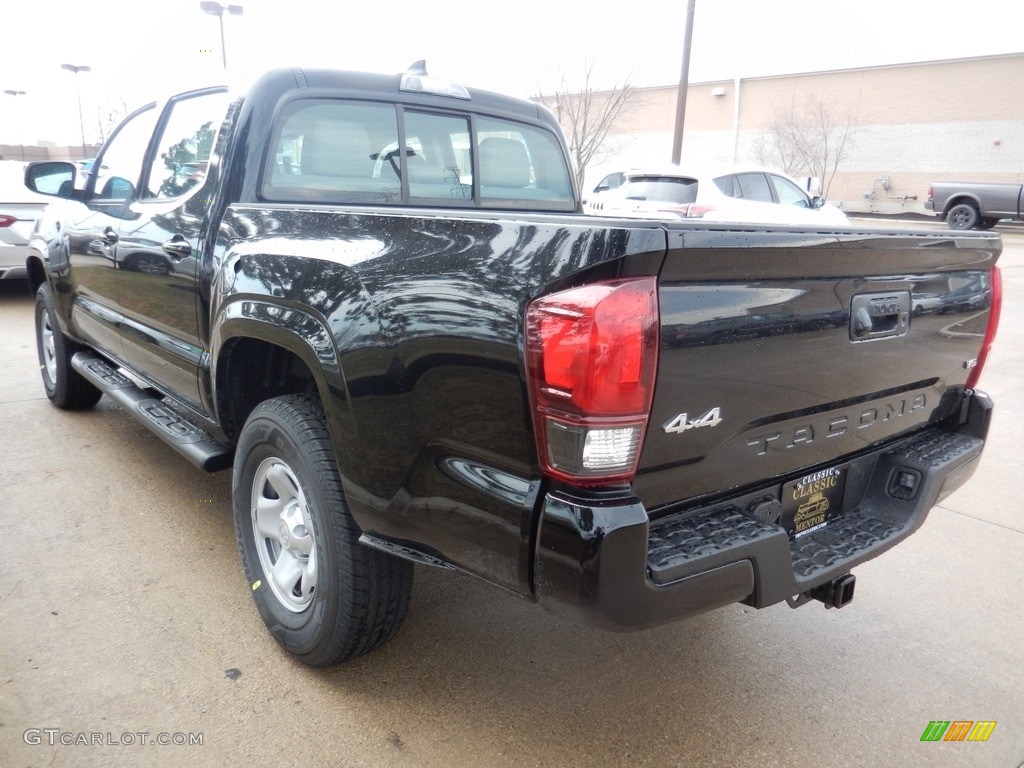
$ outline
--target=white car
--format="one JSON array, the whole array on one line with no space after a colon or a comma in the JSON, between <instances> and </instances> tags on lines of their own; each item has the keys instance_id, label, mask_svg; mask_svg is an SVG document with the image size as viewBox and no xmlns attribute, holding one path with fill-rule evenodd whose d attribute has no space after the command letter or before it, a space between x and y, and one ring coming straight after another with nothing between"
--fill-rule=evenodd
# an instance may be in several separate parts
<instances>
[{"instance_id":1,"label":"white car","mask_svg":"<svg viewBox=\"0 0 1024 768\"><path fill-rule=\"evenodd\" d=\"M592 214L649 218L679 217L700 219L711 222L748 223L811 226L849 226L848 219L841 210L818 197L808 195L794 180L775 171L756 167L721 169L692 173L673 167L666 170L631 170L609 174L596 186L585 203L585 212Z\"/></svg>"},{"instance_id":2,"label":"white car","mask_svg":"<svg viewBox=\"0 0 1024 768\"><path fill-rule=\"evenodd\" d=\"M25 162L9 161L0 161L0 280L26 277L26 257L28 253L28 241L37 218L45 206L52 202L52 198L30 192L24 185L24 174Z\"/></svg>"}]
</instances>

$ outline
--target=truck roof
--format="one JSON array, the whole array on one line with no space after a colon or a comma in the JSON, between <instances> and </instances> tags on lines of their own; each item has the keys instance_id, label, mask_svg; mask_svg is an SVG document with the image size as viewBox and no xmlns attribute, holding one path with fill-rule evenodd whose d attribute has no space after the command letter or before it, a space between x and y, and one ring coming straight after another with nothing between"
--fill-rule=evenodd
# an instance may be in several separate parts
<instances>
[{"instance_id":1,"label":"truck roof","mask_svg":"<svg viewBox=\"0 0 1024 768\"><path fill-rule=\"evenodd\" d=\"M294 66L256 71L244 74L236 74L192 83L171 93L160 94L157 101L178 94L210 88L226 88L241 95L256 90L270 90L278 92L294 89L314 91L320 90L345 93L349 95L385 96L389 99L415 102L423 100L437 105L439 101L448 101L465 109L517 115L521 118L533 117L549 125L557 124L553 114L541 104L529 100L471 87L445 79L409 72L391 74ZM457 98L429 91L415 92L402 88L403 78L409 76L436 83L447 83L465 91L470 98Z\"/></svg>"}]
</instances>

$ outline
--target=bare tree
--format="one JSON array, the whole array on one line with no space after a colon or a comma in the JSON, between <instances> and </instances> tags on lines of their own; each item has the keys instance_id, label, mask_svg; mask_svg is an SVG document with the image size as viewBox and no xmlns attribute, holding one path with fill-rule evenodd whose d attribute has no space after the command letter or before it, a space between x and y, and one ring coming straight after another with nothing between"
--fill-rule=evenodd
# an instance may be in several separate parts
<instances>
[{"instance_id":1,"label":"bare tree","mask_svg":"<svg viewBox=\"0 0 1024 768\"><path fill-rule=\"evenodd\" d=\"M122 96L108 101L97 107L96 117L99 142L103 144L117 126L128 113L127 104Z\"/></svg>"},{"instance_id":2,"label":"bare tree","mask_svg":"<svg viewBox=\"0 0 1024 768\"><path fill-rule=\"evenodd\" d=\"M821 179L821 195L827 197L830 186L840 164L847 156L854 132L853 122L850 118L842 119L836 117L833 107L822 97L815 94L806 94L799 104L795 97L788 105L775 109L771 123L756 139L753 149L755 158L759 163L778 167L791 175L807 175Z\"/></svg>"},{"instance_id":3,"label":"bare tree","mask_svg":"<svg viewBox=\"0 0 1024 768\"><path fill-rule=\"evenodd\" d=\"M565 73L561 76L559 88L552 94L539 93L533 99L543 104L554 112L566 136L575 165L577 183L581 188L587 167L595 160L600 158L608 151L607 142L610 130L629 108L636 105L639 98L639 90L632 85L628 75L623 82L614 84L611 88L602 90L592 87L593 62L584 62L582 87L574 90L568 86Z\"/></svg>"}]
</instances>

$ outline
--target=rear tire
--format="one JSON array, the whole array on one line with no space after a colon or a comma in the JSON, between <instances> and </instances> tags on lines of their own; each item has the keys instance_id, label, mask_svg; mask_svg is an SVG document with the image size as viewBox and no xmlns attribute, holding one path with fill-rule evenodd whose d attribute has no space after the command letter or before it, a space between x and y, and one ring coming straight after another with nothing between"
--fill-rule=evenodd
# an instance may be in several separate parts
<instances>
[{"instance_id":1,"label":"rear tire","mask_svg":"<svg viewBox=\"0 0 1024 768\"><path fill-rule=\"evenodd\" d=\"M952 207L947 214L947 222L950 228L956 230L969 230L973 228L978 224L979 218L978 210L972 205L968 203L961 203Z\"/></svg>"},{"instance_id":2,"label":"rear tire","mask_svg":"<svg viewBox=\"0 0 1024 768\"><path fill-rule=\"evenodd\" d=\"M255 407L238 439L233 478L233 504L237 539L244 568L259 612L271 633L283 647L306 665L322 667L344 662L379 647L395 635L404 619L411 591L412 564L357 543L361 532L349 512L322 405L316 396L305 394L272 398Z\"/></svg>"},{"instance_id":3,"label":"rear tire","mask_svg":"<svg viewBox=\"0 0 1024 768\"><path fill-rule=\"evenodd\" d=\"M59 326L53 306L52 294L48 284L44 283L37 289L35 304L35 324L38 358L45 391L48 398L59 408L69 410L90 408L98 402L102 393L71 366L71 358L80 348L64 335Z\"/></svg>"}]
</instances>

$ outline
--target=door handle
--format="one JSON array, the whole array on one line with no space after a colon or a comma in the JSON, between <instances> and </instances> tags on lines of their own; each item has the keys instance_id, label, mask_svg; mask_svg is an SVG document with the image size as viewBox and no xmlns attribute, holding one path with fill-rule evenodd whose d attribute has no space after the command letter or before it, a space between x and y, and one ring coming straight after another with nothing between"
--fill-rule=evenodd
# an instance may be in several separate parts
<instances>
[{"instance_id":1,"label":"door handle","mask_svg":"<svg viewBox=\"0 0 1024 768\"><path fill-rule=\"evenodd\" d=\"M117 243L119 239L118 233L110 226L108 226L103 230L101 238L104 243L108 245L112 245Z\"/></svg>"},{"instance_id":2,"label":"door handle","mask_svg":"<svg viewBox=\"0 0 1024 768\"><path fill-rule=\"evenodd\" d=\"M172 260L178 261L190 255L192 250L191 246L187 240L180 234L176 234L170 239L162 244L162 249L170 256Z\"/></svg>"},{"instance_id":3,"label":"door handle","mask_svg":"<svg viewBox=\"0 0 1024 768\"><path fill-rule=\"evenodd\" d=\"M883 338L905 336L909 330L909 323L911 299L908 290L888 293L854 295L851 302L850 337L851 341L864 341Z\"/></svg>"}]
</instances>

